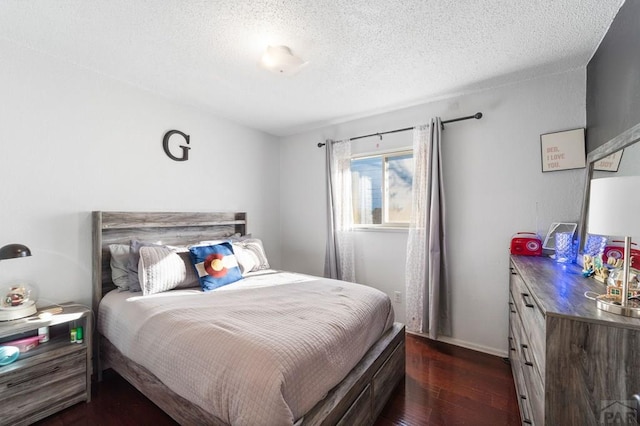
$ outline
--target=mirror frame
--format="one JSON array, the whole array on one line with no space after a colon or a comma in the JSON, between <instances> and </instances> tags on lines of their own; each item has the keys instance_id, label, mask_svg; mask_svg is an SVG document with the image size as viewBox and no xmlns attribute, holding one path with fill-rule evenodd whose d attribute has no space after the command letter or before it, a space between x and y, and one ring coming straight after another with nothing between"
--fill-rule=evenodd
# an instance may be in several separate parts
<instances>
[{"instance_id":1,"label":"mirror frame","mask_svg":"<svg viewBox=\"0 0 640 426\"><path fill-rule=\"evenodd\" d=\"M590 188L590 184L593 174L594 163L614 153L631 145L640 140L640 122L634 126L595 149L587 154L587 167L585 171L585 181L582 208L579 223L579 230L580 246L579 253L583 253L584 249L584 244L586 236L586 222L588 215L588 211Z\"/></svg>"}]
</instances>

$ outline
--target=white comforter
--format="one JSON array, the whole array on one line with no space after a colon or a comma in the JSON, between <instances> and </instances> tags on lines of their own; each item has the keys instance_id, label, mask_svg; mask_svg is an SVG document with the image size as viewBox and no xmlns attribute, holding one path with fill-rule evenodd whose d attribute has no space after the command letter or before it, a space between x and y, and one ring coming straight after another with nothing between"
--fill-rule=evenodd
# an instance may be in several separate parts
<instances>
[{"instance_id":1,"label":"white comforter","mask_svg":"<svg viewBox=\"0 0 640 426\"><path fill-rule=\"evenodd\" d=\"M393 323L393 312L389 298L384 293L366 286L290 273L273 273L251 277L209 293L193 290L179 290L142 297L129 292L111 292L101 301L98 329L127 357L150 370L170 389L231 425L291 425L308 411L348 374L370 347Z\"/></svg>"}]
</instances>

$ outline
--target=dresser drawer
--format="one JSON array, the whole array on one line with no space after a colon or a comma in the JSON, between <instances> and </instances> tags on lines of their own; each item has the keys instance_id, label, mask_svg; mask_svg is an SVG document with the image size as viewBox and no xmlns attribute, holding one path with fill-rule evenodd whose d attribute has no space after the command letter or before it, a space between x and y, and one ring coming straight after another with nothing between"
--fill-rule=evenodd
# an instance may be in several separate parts
<instances>
[{"instance_id":1,"label":"dresser drawer","mask_svg":"<svg viewBox=\"0 0 640 426\"><path fill-rule=\"evenodd\" d=\"M509 328L509 355L520 412L522 424L529 425L534 424L534 419L530 393L525 375L525 370L532 367L525 365L523 354L522 333L523 333L522 326L519 316L513 308L512 302L509 306L510 319Z\"/></svg>"},{"instance_id":2,"label":"dresser drawer","mask_svg":"<svg viewBox=\"0 0 640 426\"><path fill-rule=\"evenodd\" d=\"M510 290L509 295L509 314L518 314L517 304L515 302Z\"/></svg>"},{"instance_id":3,"label":"dresser drawer","mask_svg":"<svg viewBox=\"0 0 640 426\"><path fill-rule=\"evenodd\" d=\"M531 415L531 409L528 398L523 395L519 395L519 402L522 424L525 425L535 425L534 420Z\"/></svg>"},{"instance_id":4,"label":"dresser drawer","mask_svg":"<svg viewBox=\"0 0 640 426\"><path fill-rule=\"evenodd\" d=\"M87 354L85 345L69 345L62 350L56 352L61 355L53 358L40 356L21 360L0 369L0 424L7 425L27 424L81 401L87 400Z\"/></svg>"},{"instance_id":5,"label":"dresser drawer","mask_svg":"<svg viewBox=\"0 0 640 426\"><path fill-rule=\"evenodd\" d=\"M509 359L511 363L519 362L519 360L516 339L514 334L510 326L509 331L508 343L509 355Z\"/></svg>"},{"instance_id":6,"label":"dresser drawer","mask_svg":"<svg viewBox=\"0 0 640 426\"><path fill-rule=\"evenodd\" d=\"M516 391L522 424L527 425L533 425L534 423L531 406L522 369L522 363L516 363L512 365L512 370L514 377Z\"/></svg>"},{"instance_id":7,"label":"dresser drawer","mask_svg":"<svg viewBox=\"0 0 640 426\"><path fill-rule=\"evenodd\" d=\"M521 365L524 381L526 388L526 394L531 411L530 412L532 418L537 425L544 425L544 387L542 381L533 365L530 363L525 362L526 356L526 351L522 351L523 359Z\"/></svg>"},{"instance_id":8,"label":"dresser drawer","mask_svg":"<svg viewBox=\"0 0 640 426\"><path fill-rule=\"evenodd\" d=\"M546 333L545 318L540 307L537 304L531 293L522 279L512 267L510 280L511 292L511 300L522 322L522 344L526 345L525 351L524 355L528 355L527 361L534 364L540 379L544 384L545 370L545 357Z\"/></svg>"},{"instance_id":9,"label":"dresser drawer","mask_svg":"<svg viewBox=\"0 0 640 426\"><path fill-rule=\"evenodd\" d=\"M512 365L520 362L520 352L522 325L515 307L511 294L509 294L509 334L508 341L509 357Z\"/></svg>"}]
</instances>

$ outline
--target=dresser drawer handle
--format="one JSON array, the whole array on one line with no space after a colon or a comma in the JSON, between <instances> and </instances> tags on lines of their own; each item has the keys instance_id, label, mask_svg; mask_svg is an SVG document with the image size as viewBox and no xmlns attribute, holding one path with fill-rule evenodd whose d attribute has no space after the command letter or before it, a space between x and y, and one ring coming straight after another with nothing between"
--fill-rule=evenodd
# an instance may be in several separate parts
<instances>
[{"instance_id":1,"label":"dresser drawer handle","mask_svg":"<svg viewBox=\"0 0 640 426\"><path fill-rule=\"evenodd\" d=\"M527 412L525 412L525 407L527 407L527 405L525 401L527 400L527 397L523 395L520 395L520 397L523 401L523 403L521 404L523 412L522 415L523 419L523 423L530 424L532 424L532 420L529 417L529 413Z\"/></svg>"},{"instance_id":2,"label":"dresser drawer handle","mask_svg":"<svg viewBox=\"0 0 640 426\"><path fill-rule=\"evenodd\" d=\"M509 342L509 347L510 351L516 351L516 348L512 345L513 341L513 338L511 337L508 338Z\"/></svg>"},{"instance_id":3,"label":"dresser drawer handle","mask_svg":"<svg viewBox=\"0 0 640 426\"><path fill-rule=\"evenodd\" d=\"M510 312L513 313L517 313L516 309L515 308L515 304L513 302L509 302Z\"/></svg>"},{"instance_id":4,"label":"dresser drawer handle","mask_svg":"<svg viewBox=\"0 0 640 426\"><path fill-rule=\"evenodd\" d=\"M60 366L57 366L52 369L47 371L45 371L35 375L29 375L29 377L27 377L21 380L13 382L7 384L7 388L9 388L20 385L26 383L27 383L35 379L49 375L57 372L60 370Z\"/></svg>"},{"instance_id":5,"label":"dresser drawer handle","mask_svg":"<svg viewBox=\"0 0 640 426\"><path fill-rule=\"evenodd\" d=\"M531 361L529 361L528 350L528 346L525 344L521 344L522 352L525 365L529 366L533 366L533 362Z\"/></svg>"},{"instance_id":6,"label":"dresser drawer handle","mask_svg":"<svg viewBox=\"0 0 640 426\"><path fill-rule=\"evenodd\" d=\"M530 297L529 294L525 293L521 293L523 301L524 301L526 307L531 308L535 308L535 305L531 303L528 299Z\"/></svg>"}]
</instances>

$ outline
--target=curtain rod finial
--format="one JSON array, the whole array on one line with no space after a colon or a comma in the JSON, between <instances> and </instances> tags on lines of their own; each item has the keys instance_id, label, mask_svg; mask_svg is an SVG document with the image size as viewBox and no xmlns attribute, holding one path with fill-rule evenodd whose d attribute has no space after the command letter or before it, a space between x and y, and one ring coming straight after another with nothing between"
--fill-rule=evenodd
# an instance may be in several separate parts
<instances>
[{"instance_id":1,"label":"curtain rod finial","mask_svg":"<svg viewBox=\"0 0 640 426\"><path fill-rule=\"evenodd\" d=\"M479 112L475 114L474 117L476 119L481 119L483 116L484 115L480 112Z\"/></svg>"},{"instance_id":2,"label":"curtain rod finial","mask_svg":"<svg viewBox=\"0 0 640 426\"><path fill-rule=\"evenodd\" d=\"M320 148L326 145L325 143L319 142L317 145L318 148Z\"/></svg>"}]
</instances>

